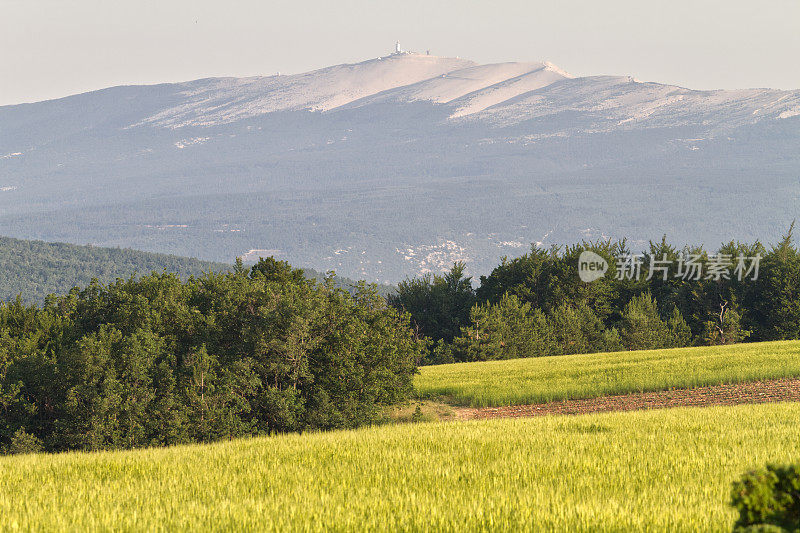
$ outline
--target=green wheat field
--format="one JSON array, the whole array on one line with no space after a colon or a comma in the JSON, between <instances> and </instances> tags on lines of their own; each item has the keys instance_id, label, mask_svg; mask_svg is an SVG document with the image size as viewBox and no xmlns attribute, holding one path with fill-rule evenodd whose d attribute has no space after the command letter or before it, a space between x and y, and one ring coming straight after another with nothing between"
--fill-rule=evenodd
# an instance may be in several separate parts
<instances>
[{"instance_id":1,"label":"green wheat field","mask_svg":"<svg viewBox=\"0 0 800 533\"><path fill-rule=\"evenodd\" d=\"M490 407L528 404L569 399L590 398L608 395L755 381L800 376L800 341L781 341L726 346L683 348L645 351L573 355L442 365L421 368L415 383L420 398L446 401L451 404L478 407Z\"/></svg>"},{"instance_id":2,"label":"green wheat field","mask_svg":"<svg viewBox=\"0 0 800 533\"><path fill-rule=\"evenodd\" d=\"M731 484L744 470L772 461L794 461L800 453L797 425L800 404L677 409L592 415L385 426L354 431L278 436L204 445L136 451L0 457L0 530L7 531L163 531L182 530L251 531L384 530L390 526L396 530L599 531L729 531L735 515L727 503Z\"/></svg>"}]
</instances>

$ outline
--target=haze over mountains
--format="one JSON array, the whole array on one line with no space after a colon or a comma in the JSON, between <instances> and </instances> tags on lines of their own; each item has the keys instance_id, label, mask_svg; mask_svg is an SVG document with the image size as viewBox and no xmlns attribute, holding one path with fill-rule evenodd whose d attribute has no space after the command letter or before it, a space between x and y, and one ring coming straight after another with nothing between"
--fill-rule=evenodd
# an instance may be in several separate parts
<instances>
[{"instance_id":1,"label":"haze over mountains","mask_svg":"<svg viewBox=\"0 0 800 533\"><path fill-rule=\"evenodd\" d=\"M237 256L275 255L301 265L372 280L396 281L404 276L448 267L455 260L466 260L472 273L486 273L502 255L519 256L533 243L540 246L588 239L628 237L636 247L665 233L675 243L705 243L714 249L723 239L775 240L800 213L800 91L767 90L698 91L619 76L574 77L548 62L479 65L464 59L402 53L350 65L339 65L303 74L248 78L213 78L175 84L117 87L40 103L0 107L0 233L16 237L129 247L228 262Z\"/></svg>"}]
</instances>

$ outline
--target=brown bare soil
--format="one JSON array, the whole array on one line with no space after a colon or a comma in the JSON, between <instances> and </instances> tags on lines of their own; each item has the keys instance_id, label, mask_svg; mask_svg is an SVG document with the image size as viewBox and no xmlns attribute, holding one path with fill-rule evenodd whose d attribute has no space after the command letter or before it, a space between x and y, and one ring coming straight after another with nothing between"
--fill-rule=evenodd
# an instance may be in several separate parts
<instances>
[{"instance_id":1,"label":"brown bare soil","mask_svg":"<svg viewBox=\"0 0 800 533\"><path fill-rule=\"evenodd\" d=\"M736 384L700 387L689 389L678 389L665 391L637 393L588 399L569 400L540 404L485 408L454 408L455 418L463 420L477 419L525 417L565 414L580 414L596 412L637 410L689 406L729 405L793 401L800 402L800 379L784 379Z\"/></svg>"}]
</instances>

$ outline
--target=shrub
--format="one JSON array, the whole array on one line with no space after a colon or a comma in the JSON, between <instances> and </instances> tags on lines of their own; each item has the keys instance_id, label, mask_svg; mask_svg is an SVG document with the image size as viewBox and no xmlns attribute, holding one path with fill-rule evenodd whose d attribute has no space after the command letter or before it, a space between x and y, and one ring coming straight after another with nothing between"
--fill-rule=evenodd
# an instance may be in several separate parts
<instances>
[{"instance_id":1,"label":"shrub","mask_svg":"<svg viewBox=\"0 0 800 533\"><path fill-rule=\"evenodd\" d=\"M732 497L732 504L739 511L739 518L734 526L734 532L800 531L800 464L787 465L770 465L745 473L742 478L733 484Z\"/></svg>"},{"instance_id":2,"label":"shrub","mask_svg":"<svg viewBox=\"0 0 800 533\"><path fill-rule=\"evenodd\" d=\"M43 447L41 441L35 436L26 432L23 428L19 428L13 435L10 440L9 444L0 448L0 453L5 454L16 454L35 453L41 451Z\"/></svg>"}]
</instances>

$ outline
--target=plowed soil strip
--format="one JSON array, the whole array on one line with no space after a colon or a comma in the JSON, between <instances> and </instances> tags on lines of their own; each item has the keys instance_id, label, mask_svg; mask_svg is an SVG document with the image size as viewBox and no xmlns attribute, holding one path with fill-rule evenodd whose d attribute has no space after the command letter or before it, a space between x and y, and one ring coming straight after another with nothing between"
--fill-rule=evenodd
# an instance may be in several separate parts
<instances>
[{"instance_id":1,"label":"plowed soil strip","mask_svg":"<svg viewBox=\"0 0 800 533\"><path fill-rule=\"evenodd\" d=\"M791 401L800 402L800 379L783 379L735 384L699 387L695 388L630 394L584 399L569 400L540 404L485 408L456 408L456 419L476 419L526 417L563 414L577 414L612 411L623 411L688 406L733 405Z\"/></svg>"}]
</instances>

